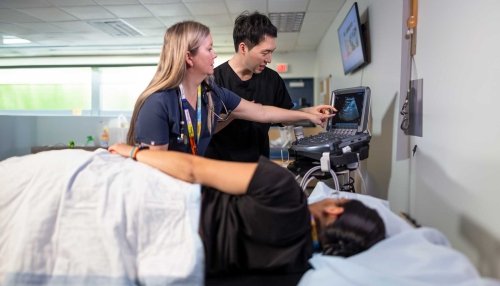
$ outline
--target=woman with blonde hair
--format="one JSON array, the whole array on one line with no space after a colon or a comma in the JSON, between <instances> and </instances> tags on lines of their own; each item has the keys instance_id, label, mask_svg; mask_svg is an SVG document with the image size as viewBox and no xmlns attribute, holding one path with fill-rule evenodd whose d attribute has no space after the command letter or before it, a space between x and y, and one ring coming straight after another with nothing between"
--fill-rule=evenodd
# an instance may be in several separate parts
<instances>
[{"instance_id":1,"label":"woman with blonde hair","mask_svg":"<svg viewBox=\"0 0 500 286\"><path fill-rule=\"evenodd\" d=\"M157 71L148 86L139 97L135 105L127 138L127 144L146 146L152 149L174 150L203 156L213 134L225 124L217 126L218 122L228 123L231 119L241 119L265 123L295 122L304 120L308 120L315 124L322 125L331 115L332 107L328 105L320 105L310 109L306 112L289 110L253 103L241 98L229 90L219 87L212 79L214 68L214 60L217 56L213 48L213 43L209 28L203 24L193 21L186 21L175 24L167 29Z\"/></svg>"}]
</instances>

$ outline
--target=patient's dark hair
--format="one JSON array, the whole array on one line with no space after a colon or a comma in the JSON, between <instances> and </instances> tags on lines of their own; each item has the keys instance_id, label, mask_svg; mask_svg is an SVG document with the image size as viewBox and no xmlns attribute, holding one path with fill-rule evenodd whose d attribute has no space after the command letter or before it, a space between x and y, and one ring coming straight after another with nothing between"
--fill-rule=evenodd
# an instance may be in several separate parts
<instances>
[{"instance_id":1,"label":"patient's dark hair","mask_svg":"<svg viewBox=\"0 0 500 286\"><path fill-rule=\"evenodd\" d=\"M361 202L357 200L349 200L339 206L344 208L343 213L332 223L328 225L321 232L323 248L323 254L347 257L351 256L366 250L378 242L385 238L385 226L383 221L377 211L366 206Z\"/></svg>"}]
</instances>

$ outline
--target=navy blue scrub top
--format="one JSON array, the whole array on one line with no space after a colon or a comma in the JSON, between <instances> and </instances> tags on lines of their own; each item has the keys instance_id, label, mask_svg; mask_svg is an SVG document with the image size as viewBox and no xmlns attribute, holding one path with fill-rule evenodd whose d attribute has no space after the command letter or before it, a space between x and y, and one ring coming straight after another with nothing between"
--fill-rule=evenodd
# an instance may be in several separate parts
<instances>
[{"instance_id":1,"label":"navy blue scrub top","mask_svg":"<svg viewBox=\"0 0 500 286\"><path fill-rule=\"evenodd\" d=\"M155 92L146 99L137 117L135 129L135 138L136 142L150 145L164 145L169 144L168 149L187 153L191 153L190 146L179 139L182 131L184 133L184 137L188 138L187 124L185 123L182 129L179 122L186 119L181 114L182 110L179 103L180 92L178 88ZM219 115L223 110L222 101L228 110L234 110L239 104L241 100L239 96L224 88L219 87L213 84L211 93L216 114ZM204 89L202 97L202 129L197 148L198 155L203 156L210 141L212 136L207 127L208 103L206 91ZM189 110L195 133L195 139L197 132L197 118L196 109L189 105ZM215 131L217 117L214 117L212 129L212 135Z\"/></svg>"}]
</instances>

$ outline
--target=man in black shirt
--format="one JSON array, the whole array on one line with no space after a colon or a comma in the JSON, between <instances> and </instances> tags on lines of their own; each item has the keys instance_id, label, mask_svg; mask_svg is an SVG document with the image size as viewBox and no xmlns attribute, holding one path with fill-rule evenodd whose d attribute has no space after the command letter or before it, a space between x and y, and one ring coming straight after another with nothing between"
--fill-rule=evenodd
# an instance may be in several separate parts
<instances>
[{"instance_id":1,"label":"man in black shirt","mask_svg":"<svg viewBox=\"0 0 500 286\"><path fill-rule=\"evenodd\" d=\"M256 12L252 14L244 13L236 18L233 34L235 53L231 59L215 68L214 72L215 80L219 86L224 87L234 92L244 99L265 105L269 105L287 109L291 109L293 105L283 80L277 72L265 66L272 61L272 55L276 47L277 29L265 15ZM269 157L270 150L268 132L271 124L258 123L242 120L234 120L213 136L205 155L210 158L233 161L248 162L255 162L262 156Z\"/></svg>"},{"instance_id":2,"label":"man in black shirt","mask_svg":"<svg viewBox=\"0 0 500 286\"><path fill-rule=\"evenodd\" d=\"M266 105L289 109L293 108L293 104L286 88L285 83L278 73L266 66L272 61L272 55L276 48L277 29L272 23L268 17L257 12L250 14L244 12L236 18L233 33L233 39L236 53L227 61L214 69L214 77L217 84L232 91L244 99ZM267 123L259 123L242 120L231 120L230 116L227 121L218 123L217 128L218 132L213 136L205 154L206 157L227 161L250 162L257 162L260 156L269 157L270 153L268 132L271 124ZM300 111L311 113L330 113L335 110L330 106L322 105L304 108Z\"/></svg>"}]
</instances>

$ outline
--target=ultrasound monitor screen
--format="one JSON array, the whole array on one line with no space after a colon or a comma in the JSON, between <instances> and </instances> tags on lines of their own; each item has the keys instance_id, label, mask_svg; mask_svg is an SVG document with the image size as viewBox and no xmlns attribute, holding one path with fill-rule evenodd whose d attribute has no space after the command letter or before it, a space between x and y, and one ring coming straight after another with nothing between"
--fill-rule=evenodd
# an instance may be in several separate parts
<instances>
[{"instance_id":1,"label":"ultrasound monitor screen","mask_svg":"<svg viewBox=\"0 0 500 286\"><path fill-rule=\"evenodd\" d=\"M342 128L355 129L360 125L362 117L364 96L364 92L357 92L353 93L335 95L334 102L334 106L337 110L337 114L332 118L331 128Z\"/></svg>"}]
</instances>

